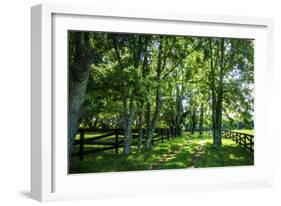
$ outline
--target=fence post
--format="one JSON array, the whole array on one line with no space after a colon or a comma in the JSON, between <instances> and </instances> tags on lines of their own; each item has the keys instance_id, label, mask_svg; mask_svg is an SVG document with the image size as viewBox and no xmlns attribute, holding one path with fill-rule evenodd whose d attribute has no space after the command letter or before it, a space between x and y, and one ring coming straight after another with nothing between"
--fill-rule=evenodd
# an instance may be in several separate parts
<instances>
[{"instance_id":1,"label":"fence post","mask_svg":"<svg viewBox=\"0 0 281 206\"><path fill-rule=\"evenodd\" d=\"M163 129L163 128L160 129L161 135L161 142L163 143L164 142Z\"/></svg>"},{"instance_id":2,"label":"fence post","mask_svg":"<svg viewBox=\"0 0 281 206\"><path fill-rule=\"evenodd\" d=\"M118 132L119 131L115 130L115 153L118 154L119 141L118 138Z\"/></svg>"},{"instance_id":3,"label":"fence post","mask_svg":"<svg viewBox=\"0 0 281 206\"><path fill-rule=\"evenodd\" d=\"M254 143L253 139L254 137L253 135L249 135L245 133L242 133L230 131L224 131L225 138L229 138L230 139L241 146L244 151L245 154L249 152L252 159L253 160L254 158ZM247 138L248 136L249 138L249 139ZM247 146L250 145L249 147ZM247 151L248 150L250 151Z\"/></svg>"},{"instance_id":4,"label":"fence post","mask_svg":"<svg viewBox=\"0 0 281 206\"><path fill-rule=\"evenodd\" d=\"M79 156L80 160L83 160L84 158L84 142L85 144L84 137L84 131L82 130L80 130L80 141Z\"/></svg>"},{"instance_id":5,"label":"fence post","mask_svg":"<svg viewBox=\"0 0 281 206\"><path fill-rule=\"evenodd\" d=\"M239 143L240 147L242 143L242 137L240 133L239 135ZM245 136L244 137L245 139Z\"/></svg>"},{"instance_id":6,"label":"fence post","mask_svg":"<svg viewBox=\"0 0 281 206\"><path fill-rule=\"evenodd\" d=\"M247 153L247 140L246 142L247 138L246 140L246 134L243 135L244 139L243 137L244 141L244 146L243 144L244 148L245 153Z\"/></svg>"},{"instance_id":7,"label":"fence post","mask_svg":"<svg viewBox=\"0 0 281 206\"><path fill-rule=\"evenodd\" d=\"M254 151L253 146L253 140L251 135L250 140L250 154L253 161L253 149Z\"/></svg>"}]
</instances>

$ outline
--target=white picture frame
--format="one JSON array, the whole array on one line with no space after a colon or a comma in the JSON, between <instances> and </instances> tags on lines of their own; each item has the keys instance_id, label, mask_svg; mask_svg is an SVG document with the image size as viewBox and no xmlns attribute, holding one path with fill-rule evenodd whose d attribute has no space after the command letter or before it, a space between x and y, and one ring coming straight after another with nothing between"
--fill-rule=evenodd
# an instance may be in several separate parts
<instances>
[{"instance_id":1,"label":"white picture frame","mask_svg":"<svg viewBox=\"0 0 281 206\"><path fill-rule=\"evenodd\" d=\"M270 123L270 112L267 108L271 106L271 99L270 90L273 86L272 79L274 75L272 63L273 27L273 21L268 18L223 16L219 15L209 15L182 13L163 13L156 11L140 11L103 8L94 8L83 6L77 6L50 4L41 4L31 8L31 57L31 77L32 81L31 90L32 97L31 102L32 113L31 118L31 198L41 201L63 200L145 194L198 191L203 191L258 187L265 187L272 186L273 174L273 136L269 129ZM236 167L197 169L192 169L107 173L71 175L67 175L67 142L66 133L67 105L66 107L67 92L67 30L107 31L185 35L251 38L255 39L255 165L248 167Z\"/></svg>"}]
</instances>

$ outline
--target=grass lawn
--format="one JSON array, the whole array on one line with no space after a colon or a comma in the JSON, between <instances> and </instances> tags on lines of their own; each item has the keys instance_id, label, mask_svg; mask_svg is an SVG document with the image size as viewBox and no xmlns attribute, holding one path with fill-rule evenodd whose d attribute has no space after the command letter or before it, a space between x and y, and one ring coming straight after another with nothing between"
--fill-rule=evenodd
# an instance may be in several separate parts
<instances>
[{"instance_id":1,"label":"grass lawn","mask_svg":"<svg viewBox=\"0 0 281 206\"><path fill-rule=\"evenodd\" d=\"M126 156L122 154L122 149L118 149L120 154L116 155L114 150L93 154L85 155L84 160L80 160L76 157L71 158L71 164L70 173L83 173L102 172L125 171L150 170L159 169L193 168L212 167L230 166L253 165L254 163L249 154L244 152L243 148L231 140L223 139L222 146L218 148L214 148L212 144L212 136L206 133L200 136L199 134L194 134L184 133L183 135L169 141L165 140L164 143L159 142L154 144L153 150L139 153L136 152L136 148L133 147L133 154Z\"/></svg>"}]
</instances>

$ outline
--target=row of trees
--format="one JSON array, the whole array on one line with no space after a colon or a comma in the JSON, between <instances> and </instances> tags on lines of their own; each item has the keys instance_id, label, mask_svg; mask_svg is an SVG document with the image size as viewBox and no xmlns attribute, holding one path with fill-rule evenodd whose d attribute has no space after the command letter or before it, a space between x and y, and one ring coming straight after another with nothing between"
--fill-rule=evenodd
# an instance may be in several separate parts
<instances>
[{"instance_id":1,"label":"row of trees","mask_svg":"<svg viewBox=\"0 0 281 206\"><path fill-rule=\"evenodd\" d=\"M184 129L189 129L192 133L198 128L200 132L205 128L211 128L213 132L214 145L218 147L221 143L221 134L222 126L230 128L241 126L245 128L253 128L253 55L254 49L253 40L205 37L196 37L108 33L86 32L69 32L69 117L68 121L69 151L71 152L74 139L78 127L82 124L89 127L101 127L124 128L124 154L131 154L132 128L139 128L139 144L138 149L151 149L151 143L155 127L175 127L180 132ZM142 128L146 129L143 135ZM146 144L142 144L144 138Z\"/></svg>"}]
</instances>

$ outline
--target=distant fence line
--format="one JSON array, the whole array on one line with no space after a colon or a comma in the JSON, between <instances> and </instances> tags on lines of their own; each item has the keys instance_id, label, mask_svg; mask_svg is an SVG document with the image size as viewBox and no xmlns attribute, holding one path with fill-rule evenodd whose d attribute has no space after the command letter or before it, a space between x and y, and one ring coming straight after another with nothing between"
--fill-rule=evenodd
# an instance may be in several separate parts
<instances>
[{"instance_id":1,"label":"distant fence line","mask_svg":"<svg viewBox=\"0 0 281 206\"><path fill-rule=\"evenodd\" d=\"M227 139L231 139L232 140L238 144L242 147L243 147L245 152L249 152L252 158L253 158L254 154L254 135L252 135L244 133L236 132L227 130L223 130L222 133L223 138Z\"/></svg>"},{"instance_id":2,"label":"distant fence line","mask_svg":"<svg viewBox=\"0 0 281 206\"><path fill-rule=\"evenodd\" d=\"M74 141L74 145L79 145L79 151L72 154L72 156L79 156L82 160L86 153L87 154L95 153L110 150L115 150L115 153L118 154L118 150L124 146L124 129L100 129L84 128L80 128L78 131L80 139ZM159 141L164 142L164 140L169 140L178 136L179 132L174 128L156 128L152 139L152 143ZM136 141L139 137L139 129L132 129L132 133L133 133L132 137L133 141L131 145L136 145L139 143ZM85 145L92 145L105 146L103 147L93 149L85 150ZM103 134L89 138L85 138L85 134L96 134L99 133L103 133ZM143 134L145 134L146 129L142 129ZM146 136L144 135L142 141L145 141ZM104 139L107 141L100 141ZM107 138L112 137L113 138Z\"/></svg>"}]
</instances>

